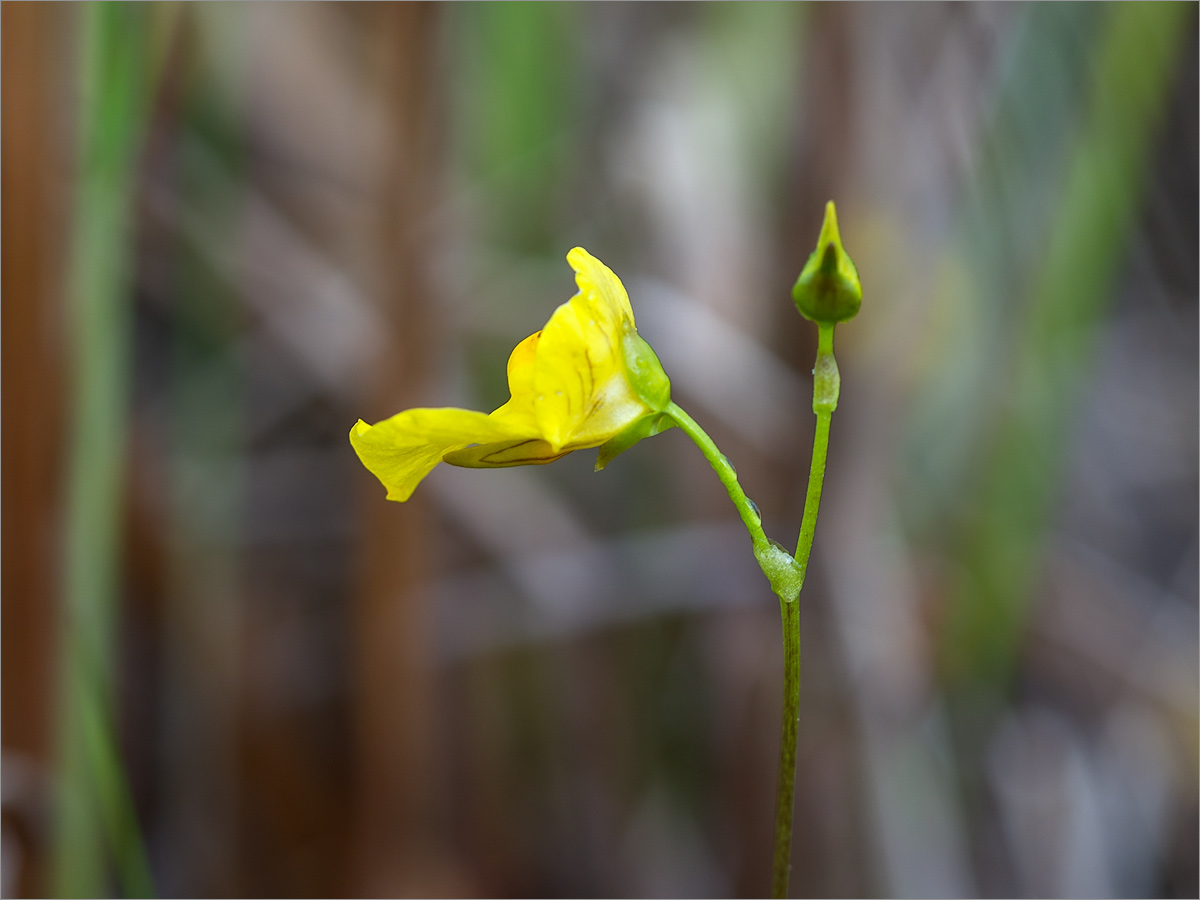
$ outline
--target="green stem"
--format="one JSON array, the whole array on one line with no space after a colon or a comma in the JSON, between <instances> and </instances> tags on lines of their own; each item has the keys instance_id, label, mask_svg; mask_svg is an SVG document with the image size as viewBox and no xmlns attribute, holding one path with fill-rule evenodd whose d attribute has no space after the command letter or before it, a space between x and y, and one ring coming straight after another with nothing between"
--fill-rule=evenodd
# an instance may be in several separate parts
<instances>
[{"instance_id":1,"label":"green stem","mask_svg":"<svg viewBox=\"0 0 1200 900\"><path fill-rule=\"evenodd\" d=\"M727 490L752 540L755 557L771 584L773 591L785 602L793 602L798 595L802 576L799 565L789 551L767 537L762 529L761 516L756 505L746 495L738 482L736 473L726 456L722 454L711 439L689 415L674 403L670 403L664 412L697 444Z\"/></svg>"},{"instance_id":2,"label":"green stem","mask_svg":"<svg viewBox=\"0 0 1200 900\"><path fill-rule=\"evenodd\" d=\"M781 715L782 722L778 764L772 890L772 898L787 897L790 876L800 689L800 622L798 596L806 575L822 493L831 417L839 399L840 378L833 352L833 324L819 324L818 356L814 368L813 409L817 419L806 500L797 548L794 557L765 535L758 509L743 491L728 459L695 421L673 402L664 411L698 446L726 488L752 539L756 558L780 599L784 652L784 686Z\"/></svg>"},{"instance_id":3,"label":"green stem","mask_svg":"<svg viewBox=\"0 0 1200 900\"><path fill-rule=\"evenodd\" d=\"M806 573L813 540L822 491L827 455L829 431L832 413L836 408L840 391L840 377L833 351L833 325L822 324L819 329L819 343L817 360L813 371L814 379L813 409L817 419L805 506L795 557L802 570Z\"/></svg>"},{"instance_id":4,"label":"green stem","mask_svg":"<svg viewBox=\"0 0 1200 900\"><path fill-rule=\"evenodd\" d=\"M787 897L791 870L790 860L793 825L800 689L800 622L798 602L788 603L780 601L783 630L784 654L784 685L781 714L781 732L778 758L774 848L771 895L774 899Z\"/></svg>"},{"instance_id":5,"label":"green stem","mask_svg":"<svg viewBox=\"0 0 1200 900\"><path fill-rule=\"evenodd\" d=\"M781 714L782 725L778 761L774 852L772 882L772 898L782 898L788 895L791 867L790 861L793 825L796 762L800 693L800 604L780 602L784 648L784 685ZM801 588L806 576L820 503L827 457L829 431L832 413L836 407L841 383L833 353L833 324L821 324L819 330L818 356L814 370L813 408L817 419L805 505L795 558L799 566Z\"/></svg>"},{"instance_id":6,"label":"green stem","mask_svg":"<svg viewBox=\"0 0 1200 900\"><path fill-rule=\"evenodd\" d=\"M727 458L698 424L679 406L671 402L665 412L697 445L716 473L721 482L725 487L751 537L757 554L761 548L769 547L771 543L764 533L761 523L761 516L756 505L747 496L739 484L736 472Z\"/></svg>"}]
</instances>

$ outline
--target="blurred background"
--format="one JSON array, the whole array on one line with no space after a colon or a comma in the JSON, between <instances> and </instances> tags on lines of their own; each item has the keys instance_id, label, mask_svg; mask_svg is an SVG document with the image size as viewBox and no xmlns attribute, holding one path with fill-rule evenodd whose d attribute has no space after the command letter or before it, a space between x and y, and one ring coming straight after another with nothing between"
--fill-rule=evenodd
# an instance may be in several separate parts
<instances>
[{"instance_id":1,"label":"blurred background","mask_svg":"<svg viewBox=\"0 0 1200 900\"><path fill-rule=\"evenodd\" d=\"M793 896L1197 896L1198 757L1197 16L1195 4L280 4L3 4L3 288L3 891L6 896L761 896L769 880L782 657L778 608L720 483L679 430L653 438L594 475L590 450L545 467L482 471L438 467L406 505L390 503L348 445L349 426L422 404L492 409L506 399L505 358L576 289L564 253L582 244L618 272L680 401L727 452L777 540L795 542L809 462L815 329L793 311L789 293L832 197L866 291L861 316L837 330L843 389L806 591Z\"/></svg>"}]
</instances>

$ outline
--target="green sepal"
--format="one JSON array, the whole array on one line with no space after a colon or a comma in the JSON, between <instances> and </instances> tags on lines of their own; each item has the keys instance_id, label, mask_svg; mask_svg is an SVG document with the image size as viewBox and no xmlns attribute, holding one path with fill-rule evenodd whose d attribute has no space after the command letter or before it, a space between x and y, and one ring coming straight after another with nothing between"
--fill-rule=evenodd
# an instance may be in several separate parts
<instances>
[{"instance_id":1,"label":"green sepal","mask_svg":"<svg viewBox=\"0 0 1200 900\"><path fill-rule=\"evenodd\" d=\"M862 290L856 267L842 246L834 204L831 200L827 203L825 218L816 248L809 257L792 290L794 301L799 312L805 317L817 323L833 324L851 319L858 313L862 298Z\"/></svg>"},{"instance_id":2,"label":"green sepal","mask_svg":"<svg viewBox=\"0 0 1200 900\"><path fill-rule=\"evenodd\" d=\"M594 471L601 471L611 460L643 439L656 435L676 425L670 417L660 414L643 417L599 447Z\"/></svg>"},{"instance_id":3,"label":"green sepal","mask_svg":"<svg viewBox=\"0 0 1200 900\"><path fill-rule=\"evenodd\" d=\"M670 382L653 348L633 330L625 333L622 338L622 347L627 378L634 391L644 403L656 412L664 412L670 403Z\"/></svg>"}]
</instances>

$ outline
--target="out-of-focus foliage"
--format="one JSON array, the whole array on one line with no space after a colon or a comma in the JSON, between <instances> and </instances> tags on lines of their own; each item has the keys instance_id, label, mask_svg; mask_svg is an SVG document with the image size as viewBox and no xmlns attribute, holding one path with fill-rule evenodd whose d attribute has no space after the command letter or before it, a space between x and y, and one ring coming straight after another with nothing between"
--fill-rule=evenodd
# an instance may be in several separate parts
<instances>
[{"instance_id":1,"label":"out-of-focus foliage","mask_svg":"<svg viewBox=\"0 0 1200 900\"><path fill-rule=\"evenodd\" d=\"M814 327L797 317L789 294L831 198L865 290L861 313L837 332L842 389L802 620L804 651L793 891L800 895L1195 896L1197 888L1197 9L1177 4L465 4L3 5L3 71L3 893L147 891L144 861L162 895L762 895L768 877L781 667L778 612L721 486L683 434L666 432L594 473L590 450L545 467L484 472L438 467L408 504L387 504L344 440L350 424L420 405L490 409L505 401L504 358L564 300L562 255L583 244L619 272L678 398L730 456L769 533L785 539L799 527L808 457Z\"/></svg>"}]
</instances>

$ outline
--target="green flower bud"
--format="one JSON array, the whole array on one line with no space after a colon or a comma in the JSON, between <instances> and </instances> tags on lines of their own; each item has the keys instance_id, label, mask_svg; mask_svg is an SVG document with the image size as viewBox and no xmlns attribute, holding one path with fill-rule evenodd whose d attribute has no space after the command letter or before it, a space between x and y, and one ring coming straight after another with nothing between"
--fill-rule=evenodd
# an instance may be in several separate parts
<instances>
[{"instance_id":1,"label":"green flower bud","mask_svg":"<svg viewBox=\"0 0 1200 900\"><path fill-rule=\"evenodd\" d=\"M842 246L834 204L831 200L827 203L825 218L815 251L810 256L791 292L798 310L803 316L817 323L833 324L851 319L858 313L861 303L862 291L856 267Z\"/></svg>"}]
</instances>

